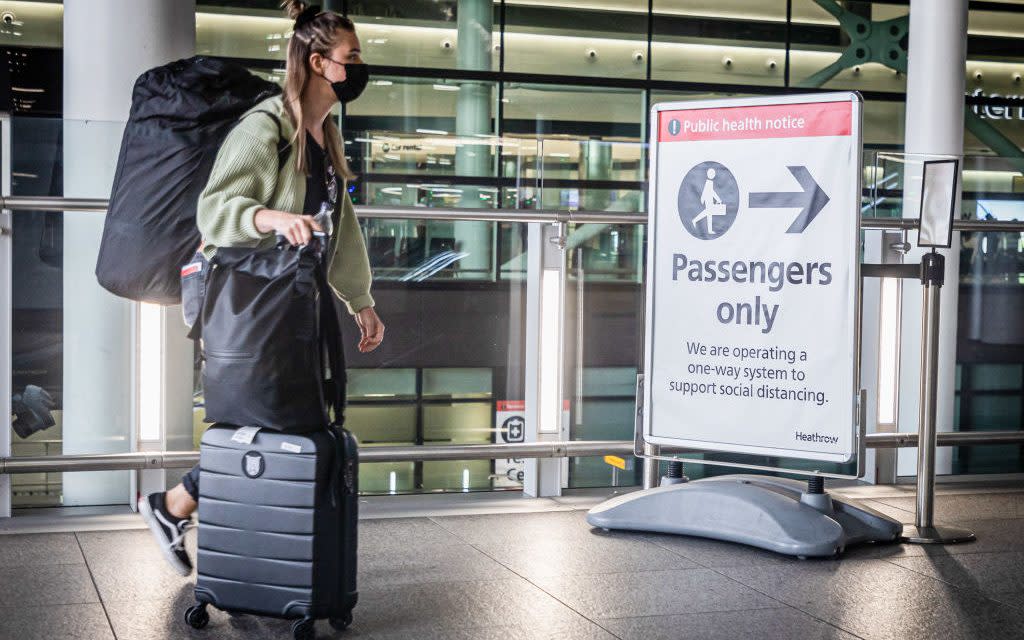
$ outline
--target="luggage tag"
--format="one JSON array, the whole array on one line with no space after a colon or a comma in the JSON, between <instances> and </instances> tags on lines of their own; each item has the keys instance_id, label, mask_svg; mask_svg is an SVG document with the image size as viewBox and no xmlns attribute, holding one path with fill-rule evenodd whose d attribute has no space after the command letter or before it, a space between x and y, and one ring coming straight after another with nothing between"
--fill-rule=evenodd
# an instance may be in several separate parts
<instances>
[{"instance_id":1,"label":"luggage tag","mask_svg":"<svg viewBox=\"0 0 1024 640\"><path fill-rule=\"evenodd\" d=\"M205 294L207 261L200 250L196 252L191 262L180 268L180 275L183 321L190 330L189 337L195 339L198 335L192 336L192 330L200 315Z\"/></svg>"},{"instance_id":2,"label":"luggage tag","mask_svg":"<svg viewBox=\"0 0 1024 640\"><path fill-rule=\"evenodd\" d=\"M255 426L245 426L237 429L231 438L231 441L241 444L247 445L251 445L261 427Z\"/></svg>"}]
</instances>

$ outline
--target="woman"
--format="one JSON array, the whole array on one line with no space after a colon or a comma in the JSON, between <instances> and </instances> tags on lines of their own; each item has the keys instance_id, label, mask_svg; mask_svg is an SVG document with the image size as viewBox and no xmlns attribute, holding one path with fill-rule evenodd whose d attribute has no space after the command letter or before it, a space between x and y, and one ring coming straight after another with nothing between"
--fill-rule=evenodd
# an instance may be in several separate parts
<instances>
[{"instance_id":1,"label":"woman","mask_svg":"<svg viewBox=\"0 0 1024 640\"><path fill-rule=\"evenodd\" d=\"M353 176L345 160L342 137L330 113L337 103L357 99L367 83L367 67L360 58L360 44L351 20L297 0L287 0L281 4L295 23L288 50L284 95L266 99L246 114L225 139L198 204L197 221L208 259L219 246L272 247L279 235L295 246L309 243L314 231L324 231L311 214L320 210L322 204L341 198L340 220L334 220L329 250L328 281L360 328L359 351L370 352L382 342L384 327L374 309L370 292L371 274L366 251L346 186ZM195 466L174 489L140 498L139 509L171 565L182 575L190 575L193 566L183 546L184 533L192 525L191 514L197 509L199 469ZM287 161L281 167L278 156L278 137L291 141Z\"/></svg>"}]
</instances>

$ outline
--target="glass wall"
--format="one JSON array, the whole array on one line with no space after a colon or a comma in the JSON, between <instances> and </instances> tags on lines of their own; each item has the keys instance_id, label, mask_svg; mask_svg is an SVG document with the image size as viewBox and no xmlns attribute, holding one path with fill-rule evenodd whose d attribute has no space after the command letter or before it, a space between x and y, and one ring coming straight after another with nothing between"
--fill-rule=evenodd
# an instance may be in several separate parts
<instances>
[{"instance_id":1,"label":"glass wall","mask_svg":"<svg viewBox=\"0 0 1024 640\"><path fill-rule=\"evenodd\" d=\"M500 3L493 3L489 0L405 0L401 2L382 2L378 0L350 0L342 10L354 21L363 44L364 58L378 66L483 71L497 70L500 66Z\"/></svg>"},{"instance_id":2,"label":"glass wall","mask_svg":"<svg viewBox=\"0 0 1024 640\"><path fill-rule=\"evenodd\" d=\"M1018 430L1024 427L1024 292L1024 233L1002 233L961 233L957 360L958 364L956 431ZM1024 180L1021 173L1024 161L992 157L967 157L964 166L963 217L987 220L1024 220ZM999 473L1020 472L1024 467L1021 446L986 446L982 447L961 447L954 450L954 473ZM993 107L987 107L991 117L1004 115Z\"/></svg>"},{"instance_id":3,"label":"glass wall","mask_svg":"<svg viewBox=\"0 0 1024 640\"><path fill-rule=\"evenodd\" d=\"M648 21L646 7L643 3L615 2L582 3L562 0L551 2L505 2L504 57L504 71L516 73L591 77L597 79L643 79L647 77L648 41Z\"/></svg>"},{"instance_id":4,"label":"glass wall","mask_svg":"<svg viewBox=\"0 0 1024 640\"><path fill-rule=\"evenodd\" d=\"M102 214L70 211L13 212L12 331L12 385L14 418L11 427L12 456L31 456L95 453L130 452L133 438L132 355L127 336L133 331L131 304L100 289L92 272L103 222ZM2 168L11 171L12 193L17 196L53 196L104 198L115 166L123 123L15 116L11 123L12 166ZM12 475L13 506L121 504L130 493L130 474L126 471L80 473L78 479L88 476L88 481L64 485L60 473Z\"/></svg>"},{"instance_id":5,"label":"glass wall","mask_svg":"<svg viewBox=\"0 0 1024 640\"><path fill-rule=\"evenodd\" d=\"M813 88L858 90L865 96L864 142L868 150L899 151L903 139L907 3L817 0L503 0L334 0L323 4L353 18L373 74L366 93L341 113L349 159L360 177L350 190L356 204L645 212L647 114L651 105L663 101L774 94ZM351 353L350 422L366 446L490 441L496 437L500 403L522 400L522 314L526 238L525 225L373 219L361 222L374 269L377 306L390 329L384 347L371 354ZM640 307L645 245L643 226L575 225L569 235L566 323L573 340L564 356L572 438L631 438L632 388L640 361ZM1023 11L1014 4L981 3L970 10L965 133L964 215L1021 220L1024 119ZM1024 307L1020 234L964 234L959 345L958 429L1020 428L1023 397L1024 339L1015 332ZM15 184L20 193L62 194L61 128L38 117L60 117L62 6L54 2L0 2L14 21L0 28L0 45L10 64L4 101L38 142L15 151ZM17 321L42 335L16 343L16 383L23 386L61 376L60 297L39 273L60 282L62 214L21 215L21 288L37 303L18 297ZM196 14L197 53L235 60L267 78L280 80L291 25L272 0L201 1ZM482 489L506 486L504 466L476 463L381 465L363 476L369 492ZM1022 470L1017 448L966 449L958 453L955 472ZM634 476L596 460L576 460L570 467L570 486L633 482ZM35 436L28 452L58 452L57 427ZM33 478L42 491L52 479Z\"/></svg>"}]
</instances>

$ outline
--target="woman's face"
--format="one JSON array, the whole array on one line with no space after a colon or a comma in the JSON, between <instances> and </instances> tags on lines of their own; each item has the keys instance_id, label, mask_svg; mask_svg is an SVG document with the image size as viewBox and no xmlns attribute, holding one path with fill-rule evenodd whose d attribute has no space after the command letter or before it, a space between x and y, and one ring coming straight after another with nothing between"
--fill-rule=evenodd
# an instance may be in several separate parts
<instances>
[{"instance_id":1,"label":"woman's face","mask_svg":"<svg viewBox=\"0 0 1024 640\"><path fill-rule=\"evenodd\" d=\"M362 63L360 43L356 33L339 29L337 42L326 57L314 52L310 57L310 63L313 70L327 80L326 90L331 93L329 83L340 82L347 79L344 64L355 63Z\"/></svg>"}]
</instances>

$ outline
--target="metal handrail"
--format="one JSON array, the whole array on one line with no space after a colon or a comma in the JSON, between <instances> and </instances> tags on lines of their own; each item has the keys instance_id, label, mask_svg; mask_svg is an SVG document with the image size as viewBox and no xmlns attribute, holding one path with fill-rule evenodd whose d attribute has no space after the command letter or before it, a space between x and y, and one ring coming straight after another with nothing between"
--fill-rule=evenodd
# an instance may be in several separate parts
<instances>
[{"instance_id":1,"label":"metal handrail","mask_svg":"<svg viewBox=\"0 0 1024 640\"><path fill-rule=\"evenodd\" d=\"M971 232L1024 232L1024 221L976 220L961 220L953 220L953 229L958 231ZM918 219L914 218L863 218L861 224L862 229L885 230L913 230L918 228Z\"/></svg>"},{"instance_id":2,"label":"metal handrail","mask_svg":"<svg viewBox=\"0 0 1024 640\"><path fill-rule=\"evenodd\" d=\"M494 444L415 446L363 446L359 452L359 463L465 460L488 460L500 458L552 458L612 455L628 456L633 454L633 441L551 441L514 444ZM175 452L153 451L145 452L0 458L0 474L113 470L130 470L191 467L199 462L199 452Z\"/></svg>"},{"instance_id":3,"label":"metal handrail","mask_svg":"<svg viewBox=\"0 0 1024 640\"><path fill-rule=\"evenodd\" d=\"M456 208L447 209L409 206L393 207L362 205L354 208L360 218L389 219L418 219L505 222L547 222L625 224L646 224L647 214L594 211L537 210L512 209ZM110 200L94 198L67 198L56 196L12 196L5 198L0 197L0 208L15 211L52 211L105 212Z\"/></svg>"},{"instance_id":4,"label":"metal handrail","mask_svg":"<svg viewBox=\"0 0 1024 640\"><path fill-rule=\"evenodd\" d=\"M370 446L361 448L359 454L360 463L473 460L486 460L502 458L553 458L613 455L627 457L634 454L634 442L630 440L612 441L558 441L512 444L441 445L437 446ZM187 468L199 463L199 452L160 451L156 452L20 457L0 458L0 475L7 474L181 468ZM938 446L959 446L1024 444L1024 431L978 431L974 432L944 432L938 434ZM871 448L900 448L917 447L917 433L877 433L866 435L866 447ZM669 455L683 451L664 448L662 452Z\"/></svg>"},{"instance_id":5,"label":"metal handrail","mask_svg":"<svg viewBox=\"0 0 1024 640\"><path fill-rule=\"evenodd\" d=\"M109 204L109 199L87 198L67 198L59 196L9 196L0 198L0 208L13 211L51 211L60 210L88 212L105 212Z\"/></svg>"},{"instance_id":6,"label":"metal handrail","mask_svg":"<svg viewBox=\"0 0 1024 640\"><path fill-rule=\"evenodd\" d=\"M535 222L570 223L628 224L642 225L647 224L648 218L646 213L632 213L592 211L456 208L433 208L425 207L361 205L354 207L358 216L365 219L408 219L530 223ZM108 199L86 198L69 198L49 196L12 196L7 198L0 197L0 209L16 211L62 211L105 212L109 203ZM954 220L953 225L954 230L984 232L1024 232L1024 221L974 220ZM863 218L861 224L862 229L885 230L912 230L917 228L918 220L913 218Z\"/></svg>"}]
</instances>

